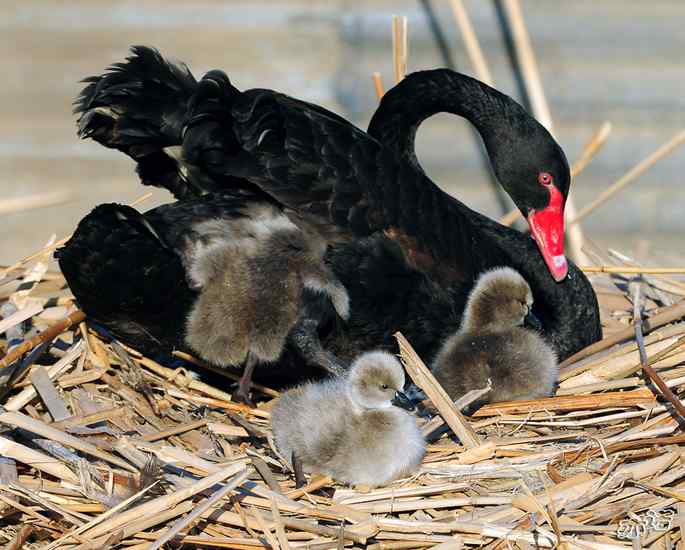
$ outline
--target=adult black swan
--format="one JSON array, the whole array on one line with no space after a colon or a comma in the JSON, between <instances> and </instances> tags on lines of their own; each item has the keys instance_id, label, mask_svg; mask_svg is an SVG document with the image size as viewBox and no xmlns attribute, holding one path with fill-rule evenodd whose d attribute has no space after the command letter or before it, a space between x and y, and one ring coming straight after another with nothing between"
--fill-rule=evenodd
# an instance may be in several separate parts
<instances>
[{"instance_id":1,"label":"adult black swan","mask_svg":"<svg viewBox=\"0 0 685 550\"><path fill-rule=\"evenodd\" d=\"M385 95L366 133L325 109L270 90L238 91L222 71L210 71L198 83L184 65L168 63L155 50L136 46L132 56L103 75L93 78L77 100L80 134L121 150L136 160L143 183L164 186L181 199L229 189L257 189L319 229L330 243L327 261L350 294L352 312L346 328L322 334L332 350L344 355L388 343L394 330L402 330L429 360L445 335L458 326L466 296L479 272L506 264L518 270L531 284L544 332L562 359L601 337L597 300L586 277L563 257L563 208L571 180L564 153L545 129L511 98L465 75L442 69L413 73ZM496 176L529 222L533 239L489 220L440 190L424 173L414 155L414 135L421 121L441 111L463 116L477 128L487 147Z\"/></svg>"}]
</instances>

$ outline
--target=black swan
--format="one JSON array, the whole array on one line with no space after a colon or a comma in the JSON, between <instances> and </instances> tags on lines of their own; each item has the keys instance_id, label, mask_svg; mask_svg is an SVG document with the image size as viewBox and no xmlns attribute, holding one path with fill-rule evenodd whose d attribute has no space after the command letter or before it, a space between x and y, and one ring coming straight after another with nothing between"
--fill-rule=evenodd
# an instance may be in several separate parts
<instances>
[{"instance_id":1,"label":"black swan","mask_svg":"<svg viewBox=\"0 0 685 550\"><path fill-rule=\"evenodd\" d=\"M402 330L428 361L446 335L458 328L466 297L479 273L496 266L509 265L521 273L531 285L543 331L562 359L602 337L596 298L587 278L563 257L563 207L571 180L563 151L545 129L511 98L465 75L443 69L412 73L385 95L366 133L326 109L266 89L238 91L222 71L210 71L198 83L184 65L166 62L154 49L135 47L132 56L103 75L91 78L76 103L80 135L121 150L136 160L142 183L166 187L179 199L232 189L258 190L297 214L326 238L330 246L325 259L351 295L351 317L343 329L322 332L327 348L348 359L360 350L392 345L392 332ZM476 213L438 188L423 172L415 157L413 139L421 121L438 112L450 112L467 118L482 135L498 179L528 220L534 240Z\"/></svg>"}]
</instances>

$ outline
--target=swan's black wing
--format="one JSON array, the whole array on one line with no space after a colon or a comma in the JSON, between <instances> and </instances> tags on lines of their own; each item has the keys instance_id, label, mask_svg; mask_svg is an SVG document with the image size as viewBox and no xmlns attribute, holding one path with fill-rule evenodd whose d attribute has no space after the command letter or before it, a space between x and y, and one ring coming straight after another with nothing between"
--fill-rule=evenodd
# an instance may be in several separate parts
<instances>
[{"instance_id":1,"label":"swan's black wing","mask_svg":"<svg viewBox=\"0 0 685 550\"><path fill-rule=\"evenodd\" d=\"M239 189L260 190L315 225L331 239L358 237L381 231L400 244L410 264L428 273L439 270L461 279L472 276L464 245L470 241L467 220L448 220L460 210L421 172L400 159L372 137L343 118L319 106L269 90L257 89L239 92L222 71L210 71L198 83L184 65L167 61L155 50L138 46L124 63L113 65L106 74L92 78L76 102L81 135L121 150L136 160L143 183L166 187L178 198L184 199L210 192Z\"/></svg>"},{"instance_id":2,"label":"swan's black wing","mask_svg":"<svg viewBox=\"0 0 685 550\"><path fill-rule=\"evenodd\" d=\"M469 256L471 237L464 207L439 189L419 170L400 160L373 138L344 119L320 107L268 90L251 90L241 93L232 88L221 72L214 71L199 83L208 90L197 103L185 133L183 152L191 173L198 171L210 175L212 179L229 176L247 180L285 206L297 212L320 227L334 228L333 237L361 237L380 231L398 243L410 265L424 272L458 280L470 280L473 274Z\"/></svg>"},{"instance_id":3,"label":"swan's black wing","mask_svg":"<svg viewBox=\"0 0 685 550\"><path fill-rule=\"evenodd\" d=\"M182 131L186 121L188 105L197 87L197 82L186 65L165 60L156 50L142 46L133 46L129 57L123 62L114 64L103 74L86 78L86 85L74 102L74 111L78 116L78 133L81 138L90 138L109 148L118 149L136 161L138 174L144 184L168 188L178 199L194 195L198 192L191 187L179 171L179 166L171 148L180 146Z\"/></svg>"}]
</instances>

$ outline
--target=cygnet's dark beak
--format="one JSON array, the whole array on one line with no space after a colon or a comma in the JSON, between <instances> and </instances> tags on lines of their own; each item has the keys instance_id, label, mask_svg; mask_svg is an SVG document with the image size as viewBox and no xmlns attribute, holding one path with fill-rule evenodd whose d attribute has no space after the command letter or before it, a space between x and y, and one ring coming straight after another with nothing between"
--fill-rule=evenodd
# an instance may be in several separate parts
<instances>
[{"instance_id":1,"label":"cygnet's dark beak","mask_svg":"<svg viewBox=\"0 0 685 550\"><path fill-rule=\"evenodd\" d=\"M524 319L524 326L538 331L542 331L543 326L539 319L531 312L530 308L527 314Z\"/></svg>"},{"instance_id":2,"label":"cygnet's dark beak","mask_svg":"<svg viewBox=\"0 0 685 550\"><path fill-rule=\"evenodd\" d=\"M427 399L426 393L413 383L411 383L405 390L405 395L415 404L419 402Z\"/></svg>"},{"instance_id":3,"label":"cygnet's dark beak","mask_svg":"<svg viewBox=\"0 0 685 550\"><path fill-rule=\"evenodd\" d=\"M394 405L409 411L413 411L415 407L413 402L402 392L396 390L395 396L391 402Z\"/></svg>"}]
</instances>

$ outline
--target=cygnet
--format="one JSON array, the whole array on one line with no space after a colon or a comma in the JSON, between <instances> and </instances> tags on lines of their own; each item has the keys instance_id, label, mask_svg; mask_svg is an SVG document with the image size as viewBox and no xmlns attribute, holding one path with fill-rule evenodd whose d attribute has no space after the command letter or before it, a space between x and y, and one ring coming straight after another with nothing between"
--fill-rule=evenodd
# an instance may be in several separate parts
<instances>
[{"instance_id":1,"label":"cygnet","mask_svg":"<svg viewBox=\"0 0 685 550\"><path fill-rule=\"evenodd\" d=\"M413 405L402 391L405 383L404 371L398 360L390 354L382 351L372 351L360 355L352 364L346 376L317 382L310 382L287 391L281 395L273 409L271 419L276 446L281 454L291 463L300 462L304 471L328 475L339 482L354 485L380 486L412 473L419 465L425 452L425 443L413 415L402 409L413 410Z\"/></svg>"},{"instance_id":2,"label":"cygnet","mask_svg":"<svg viewBox=\"0 0 685 550\"><path fill-rule=\"evenodd\" d=\"M517 271L507 267L502 267L483 273L469 295L460 329L446 340L434 361L431 368L435 377L452 399L457 399L469 391L486 388L491 381L492 389L483 399L490 402L537 398L551 395L557 382L558 367L556 353L536 330L528 328L524 325L540 326L531 311L533 300L530 286Z\"/></svg>"}]
</instances>

